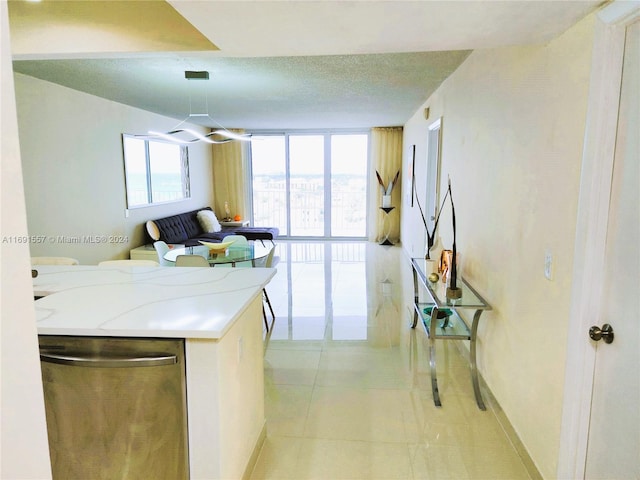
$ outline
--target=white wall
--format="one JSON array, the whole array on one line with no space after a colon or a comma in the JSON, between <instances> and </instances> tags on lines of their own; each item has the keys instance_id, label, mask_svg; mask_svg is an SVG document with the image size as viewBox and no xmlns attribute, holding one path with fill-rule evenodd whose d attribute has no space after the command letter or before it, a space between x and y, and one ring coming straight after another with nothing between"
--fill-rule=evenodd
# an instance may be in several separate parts
<instances>
[{"instance_id":1,"label":"white wall","mask_svg":"<svg viewBox=\"0 0 640 480\"><path fill-rule=\"evenodd\" d=\"M405 125L404 148L404 166L408 165L412 145L416 145L417 185L424 205L427 126L436 118L442 116L442 163L441 192L445 192L447 179L451 177L458 232L457 242L462 262L462 273L494 307L483 315L479 332L478 357L480 371L520 437L544 478L555 478L558 456L573 254L579 184L595 17L591 15L546 45L476 51L454 72ZM407 205L410 183L406 172L403 184L402 237L404 248L416 257L424 254L424 232L418 210ZM450 208L446 205L439 228L445 246L451 248ZM553 254L552 281L544 277L545 251ZM424 107L430 107L430 121L423 118Z\"/></svg>"},{"instance_id":2,"label":"white wall","mask_svg":"<svg viewBox=\"0 0 640 480\"><path fill-rule=\"evenodd\" d=\"M0 362L1 366L0 429L0 479L46 479L51 477L45 418L44 402L39 362L28 245L14 240L25 238L27 231L15 102L8 29L7 2L0 2L0 14L1 130L0 143L1 167L0 228L2 239L0 246L1 274L0 307Z\"/></svg>"},{"instance_id":3,"label":"white wall","mask_svg":"<svg viewBox=\"0 0 640 480\"><path fill-rule=\"evenodd\" d=\"M197 144L189 147L191 187L192 197L187 201L130 210L127 219L121 133L140 134L152 129L168 129L176 125L179 121L97 97L21 74L15 74L20 141L25 187L28 227L30 235L44 236L45 242L30 244L32 255L74 256L84 264L94 264L102 260L128 257L129 249L146 243L144 223L148 220L212 205L213 198L211 149L209 144ZM126 237L124 242L116 240L103 244L84 242L76 244L59 241L57 237L98 236Z\"/></svg>"}]
</instances>

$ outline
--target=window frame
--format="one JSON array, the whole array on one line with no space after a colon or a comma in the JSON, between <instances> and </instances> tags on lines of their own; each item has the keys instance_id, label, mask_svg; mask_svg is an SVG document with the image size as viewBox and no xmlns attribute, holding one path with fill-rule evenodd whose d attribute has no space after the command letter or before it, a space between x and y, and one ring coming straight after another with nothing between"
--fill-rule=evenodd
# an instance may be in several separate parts
<instances>
[{"instance_id":1,"label":"window frame","mask_svg":"<svg viewBox=\"0 0 640 480\"><path fill-rule=\"evenodd\" d=\"M187 145L179 145L159 139L152 139L141 137L136 135L123 133L122 138L123 168L124 174L126 209L136 209L165 204L181 202L189 200L191 197L190 174L189 169L189 153ZM153 176L150 143L174 145L178 147L180 167L180 178L182 189L181 197L175 199L154 201ZM127 160L127 150L125 143L127 139L131 139L144 142L144 154L145 176L147 200L145 203L141 203L131 204L130 191L130 187L132 183L130 176L132 175L128 167Z\"/></svg>"}]
</instances>

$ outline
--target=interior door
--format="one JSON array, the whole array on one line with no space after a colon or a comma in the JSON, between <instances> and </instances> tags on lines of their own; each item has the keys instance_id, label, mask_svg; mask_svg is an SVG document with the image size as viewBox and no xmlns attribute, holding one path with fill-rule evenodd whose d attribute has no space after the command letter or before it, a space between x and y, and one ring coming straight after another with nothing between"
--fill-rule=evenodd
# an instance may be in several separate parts
<instances>
[{"instance_id":1,"label":"interior door","mask_svg":"<svg viewBox=\"0 0 640 480\"><path fill-rule=\"evenodd\" d=\"M593 317L595 326L612 325L614 335L612 343L605 343L605 338L594 342L596 355L585 477L589 479L640 479L640 319L640 195L639 143L640 77L640 20L627 27L614 160L606 244L606 263L601 278L593 278L593 282L602 282L602 311Z\"/></svg>"}]
</instances>

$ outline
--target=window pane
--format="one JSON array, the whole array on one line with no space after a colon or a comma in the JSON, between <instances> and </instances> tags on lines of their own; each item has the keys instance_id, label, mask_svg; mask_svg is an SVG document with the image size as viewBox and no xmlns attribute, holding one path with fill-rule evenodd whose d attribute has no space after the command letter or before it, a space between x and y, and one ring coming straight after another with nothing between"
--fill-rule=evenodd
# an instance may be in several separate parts
<instances>
[{"instance_id":1,"label":"window pane","mask_svg":"<svg viewBox=\"0 0 640 480\"><path fill-rule=\"evenodd\" d=\"M361 237L366 235L367 154L368 146L368 137L365 133L357 135L332 135L331 140L331 236Z\"/></svg>"},{"instance_id":2,"label":"window pane","mask_svg":"<svg viewBox=\"0 0 640 480\"><path fill-rule=\"evenodd\" d=\"M122 134L125 172L125 179L127 194L127 208L134 208L162 202L179 201L190 197L188 157L188 150L186 146L166 142L154 141L129 135Z\"/></svg>"},{"instance_id":3,"label":"window pane","mask_svg":"<svg viewBox=\"0 0 640 480\"><path fill-rule=\"evenodd\" d=\"M144 140L125 136L123 139L126 179L127 203L128 207L144 205L149 204L148 192L146 159L145 144Z\"/></svg>"},{"instance_id":4,"label":"window pane","mask_svg":"<svg viewBox=\"0 0 640 480\"><path fill-rule=\"evenodd\" d=\"M251 148L253 221L256 226L278 226L281 236L298 237L343 237L366 238L366 203L369 137L367 133L314 133L286 132L280 135L253 135Z\"/></svg>"},{"instance_id":5,"label":"window pane","mask_svg":"<svg viewBox=\"0 0 640 480\"><path fill-rule=\"evenodd\" d=\"M285 150L285 136L253 136L251 147L252 168L253 222L254 226L274 226L280 229L280 235L288 235L286 217L287 213L286 196L286 173Z\"/></svg>"},{"instance_id":6,"label":"window pane","mask_svg":"<svg viewBox=\"0 0 640 480\"><path fill-rule=\"evenodd\" d=\"M184 198L182 167L181 149L180 145L173 144L162 142L149 141L150 174L151 176L152 200L153 203L178 200Z\"/></svg>"},{"instance_id":7,"label":"window pane","mask_svg":"<svg viewBox=\"0 0 640 480\"><path fill-rule=\"evenodd\" d=\"M291 236L324 236L324 137L320 135L300 135L289 137L290 175L290 196Z\"/></svg>"}]
</instances>

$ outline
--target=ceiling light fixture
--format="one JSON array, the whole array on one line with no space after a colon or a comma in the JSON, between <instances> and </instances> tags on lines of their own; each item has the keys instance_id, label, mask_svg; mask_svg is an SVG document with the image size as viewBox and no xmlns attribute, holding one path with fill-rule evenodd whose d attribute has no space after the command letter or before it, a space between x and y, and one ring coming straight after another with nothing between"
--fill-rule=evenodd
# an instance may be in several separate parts
<instances>
[{"instance_id":1,"label":"ceiling light fixture","mask_svg":"<svg viewBox=\"0 0 640 480\"><path fill-rule=\"evenodd\" d=\"M190 144L202 142L213 144L221 144L233 141L251 141L251 134L240 134L229 131L208 115L208 102L205 94L205 108L207 113L192 113L191 91L190 93L190 112L187 118L175 126L172 130L165 132L149 131L147 135L138 135L138 137L153 138L160 138L174 143L183 144ZM199 117L208 119L220 128L213 130L209 133L203 134L189 128L181 128L182 125L191 119ZM209 71L185 71L185 78L188 80L209 80Z\"/></svg>"}]
</instances>

